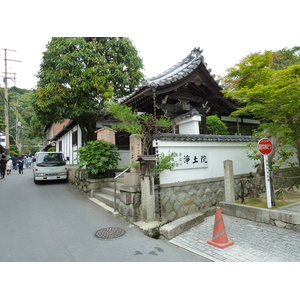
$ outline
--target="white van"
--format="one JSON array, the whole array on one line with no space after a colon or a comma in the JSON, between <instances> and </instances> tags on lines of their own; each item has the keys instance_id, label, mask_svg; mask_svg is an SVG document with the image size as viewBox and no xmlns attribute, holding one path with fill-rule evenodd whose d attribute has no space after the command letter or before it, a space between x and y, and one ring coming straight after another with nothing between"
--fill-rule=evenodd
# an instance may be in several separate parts
<instances>
[{"instance_id":1,"label":"white van","mask_svg":"<svg viewBox=\"0 0 300 300\"><path fill-rule=\"evenodd\" d=\"M67 180L67 172L66 161L64 157L63 153L57 152L37 152L33 161L33 166L32 166L34 178L34 183L37 183L41 181L54 180Z\"/></svg>"}]
</instances>

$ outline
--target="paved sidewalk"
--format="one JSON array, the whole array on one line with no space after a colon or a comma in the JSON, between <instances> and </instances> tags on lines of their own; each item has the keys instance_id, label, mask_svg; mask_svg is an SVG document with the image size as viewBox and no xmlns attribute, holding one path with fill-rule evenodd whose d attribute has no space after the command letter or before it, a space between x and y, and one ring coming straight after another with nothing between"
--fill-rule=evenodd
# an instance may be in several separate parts
<instances>
[{"instance_id":1,"label":"paved sidewalk","mask_svg":"<svg viewBox=\"0 0 300 300\"><path fill-rule=\"evenodd\" d=\"M228 239L235 241L233 245L223 249L218 248L207 243L207 240L212 239L215 216L207 217L204 222L177 236L169 241L171 243L216 262L300 262L300 233L290 230L276 227L268 224L260 223L230 216L222 214Z\"/></svg>"}]
</instances>

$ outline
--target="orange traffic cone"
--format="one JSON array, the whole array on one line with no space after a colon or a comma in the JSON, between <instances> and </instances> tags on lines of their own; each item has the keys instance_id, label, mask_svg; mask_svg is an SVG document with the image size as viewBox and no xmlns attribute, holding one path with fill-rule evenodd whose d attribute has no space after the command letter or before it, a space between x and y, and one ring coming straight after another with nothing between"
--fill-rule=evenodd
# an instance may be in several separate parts
<instances>
[{"instance_id":1,"label":"orange traffic cone","mask_svg":"<svg viewBox=\"0 0 300 300\"><path fill-rule=\"evenodd\" d=\"M207 241L207 243L220 248L224 248L232 245L235 243L231 240L228 240L227 234L226 233L223 219L221 209L220 207L215 208L217 209L215 217L215 221L213 233L213 237L212 239Z\"/></svg>"}]
</instances>

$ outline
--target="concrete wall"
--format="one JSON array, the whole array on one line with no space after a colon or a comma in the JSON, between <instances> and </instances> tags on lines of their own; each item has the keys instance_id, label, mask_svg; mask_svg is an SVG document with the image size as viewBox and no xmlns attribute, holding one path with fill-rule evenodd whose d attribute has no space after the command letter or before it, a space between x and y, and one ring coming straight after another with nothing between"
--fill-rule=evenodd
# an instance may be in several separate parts
<instances>
[{"instance_id":1,"label":"concrete wall","mask_svg":"<svg viewBox=\"0 0 300 300\"><path fill-rule=\"evenodd\" d=\"M264 223L273 225L282 228L291 229L295 231L300 232L300 214L296 213L288 212L281 210L276 210L253 207L239 204L234 204L222 202L220 204L223 213L232 216L250 220L252 221Z\"/></svg>"}]
</instances>

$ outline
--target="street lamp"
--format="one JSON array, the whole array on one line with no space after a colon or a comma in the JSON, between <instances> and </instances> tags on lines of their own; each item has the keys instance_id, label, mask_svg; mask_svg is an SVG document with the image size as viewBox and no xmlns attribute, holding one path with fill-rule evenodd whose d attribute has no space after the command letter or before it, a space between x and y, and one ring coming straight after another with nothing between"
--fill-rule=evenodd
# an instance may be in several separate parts
<instances>
[{"instance_id":1,"label":"street lamp","mask_svg":"<svg viewBox=\"0 0 300 300\"><path fill-rule=\"evenodd\" d=\"M137 161L141 162L140 163L140 167L141 175L144 176L154 176L155 174L156 156L154 155L138 155L138 157Z\"/></svg>"}]
</instances>

